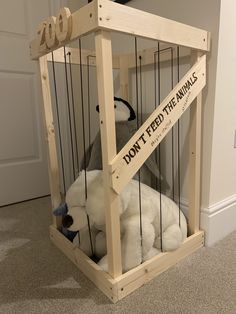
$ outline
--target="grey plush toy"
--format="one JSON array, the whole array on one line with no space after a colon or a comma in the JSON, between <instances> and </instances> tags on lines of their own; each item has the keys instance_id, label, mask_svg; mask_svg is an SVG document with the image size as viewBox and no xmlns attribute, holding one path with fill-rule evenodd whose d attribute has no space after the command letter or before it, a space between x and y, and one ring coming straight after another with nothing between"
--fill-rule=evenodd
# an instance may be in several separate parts
<instances>
[{"instance_id":1,"label":"grey plush toy","mask_svg":"<svg viewBox=\"0 0 236 314\"><path fill-rule=\"evenodd\" d=\"M134 111L130 104L126 101L120 98L114 97L115 116L116 124L116 138L117 152L119 152L133 135L134 135L137 130L136 116ZM169 185L163 178L159 171L157 163L156 164L154 153L144 163L140 170L140 176L141 182L153 187L157 185L159 189L161 181L161 184L163 190L169 189ZM98 170L102 170L101 138L100 130L95 138L95 139L91 146L87 151L87 155L86 157L87 163L86 167L88 171L97 169ZM133 179L138 179L138 174L137 172ZM95 108L99 113L99 105ZM85 164L82 162L83 166ZM84 166L81 167L84 168Z\"/></svg>"}]
</instances>

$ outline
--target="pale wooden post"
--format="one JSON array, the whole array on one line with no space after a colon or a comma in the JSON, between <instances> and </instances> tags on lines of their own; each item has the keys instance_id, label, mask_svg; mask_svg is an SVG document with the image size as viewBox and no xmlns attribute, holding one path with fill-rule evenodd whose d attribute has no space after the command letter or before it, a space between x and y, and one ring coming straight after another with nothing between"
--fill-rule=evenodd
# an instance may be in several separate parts
<instances>
[{"instance_id":1,"label":"pale wooden post","mask_svg":"<svg viewBox=\"0 0 236 314\"><path fill-rule=\"evenodd\" d=\"M106 228L107 249L108 255L108 270L110 275L115 278L122 274L121 255L120 230L120 220L119 216L120 208L119 198L118 196L111 187L111 176L108 165L116 155L115 117L114 112L114 98L113 83L112 60L112 51L110 33L106 31L98 31L95 36L96 52L97 71L98 93L100 109L100 124L102 149L103 171L103 178L105 198Z\"/></svg>"},{"instance_id":2,"label":"pale wooden post","mask_svg":"<svg viewBox=\"0 0 236 314\"><path fill-rule=\"evenodd\" d=\"M55 132L53 120L51 97L50 88L49 77L47 59L46 55L39 59L40 70L41 76L42 90L43 98L44 118L46 133L46 139L48 143L48 160L49 176L51 196L52 208L56 208L61 202L59 171L56 145ZM61 223L61 218L53 215L53 225L60 229Z\"/></svg>"},{"instance_id":3,"label":"pale wooden post","mask_svg":"<svg viewBox=\"0 0 236 314\"><path fill-rule=\"evenodd\" d=\"M121 93L121 97L126 100L129 101L129 63L128 56L124 55L119 57L120 63L120 83Z\"/></svg>"},{"instance_id":4,"label":"pale wooden post","mask_svg":"<svg viewBox=\"0 0 236 314\"><path fill-rule=\"evenodd\" d=\"M202 90L192 104L190 108L190 116L189 139L189 194L189 231L191 235L199 231L200 225L200 199L201 167L201 132L202 124L201 126L202 106ZM192 51L191 59L193 63L197 61L201 57L202 53L196 51Z\"/></svg>"}]
</instances>

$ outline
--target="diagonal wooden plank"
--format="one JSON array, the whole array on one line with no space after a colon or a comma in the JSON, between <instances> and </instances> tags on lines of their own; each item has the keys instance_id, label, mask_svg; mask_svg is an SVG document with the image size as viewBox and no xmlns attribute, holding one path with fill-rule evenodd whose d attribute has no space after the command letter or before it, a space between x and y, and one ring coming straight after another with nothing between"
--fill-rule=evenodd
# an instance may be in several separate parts
<instances>
[{"instance_id":1,"label":"diagonal wooden plank","mask_svg":"<svg viewBox=\"0 0 236 314\"><path fill-rule=\"evenodd\" d=\"M205 55L200 58L175 87L158 107L150 116L113 160L110 165L111 179L111 183L114 190L119 194L125 186L167 134L203 88L206 83L206 57Z\"/></svg>"}]
</instances>

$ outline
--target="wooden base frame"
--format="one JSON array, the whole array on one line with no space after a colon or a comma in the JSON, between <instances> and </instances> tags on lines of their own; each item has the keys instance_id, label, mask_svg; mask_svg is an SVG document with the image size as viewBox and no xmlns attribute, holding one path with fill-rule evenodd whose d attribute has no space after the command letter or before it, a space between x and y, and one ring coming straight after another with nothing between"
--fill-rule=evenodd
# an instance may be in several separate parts
<instances>
[{"instance_id":1,"label":"wooden base frame","mask_svg":"<svg viewBox=\"0 0 236 314\"><path fill-rule=\"evenodd\" d=\"M50 228L50 237L52 241L92 282L114 303L122 299L131 293L174 265L184 258L204 246L204 231L199 231L187 238L183 243L180 248L172 252L165 253L161 253L133 269L114 279L109 274L105 272L94 262L88 257L77 247L76 247L52 225Z\"/></svg>"}]
</instances>

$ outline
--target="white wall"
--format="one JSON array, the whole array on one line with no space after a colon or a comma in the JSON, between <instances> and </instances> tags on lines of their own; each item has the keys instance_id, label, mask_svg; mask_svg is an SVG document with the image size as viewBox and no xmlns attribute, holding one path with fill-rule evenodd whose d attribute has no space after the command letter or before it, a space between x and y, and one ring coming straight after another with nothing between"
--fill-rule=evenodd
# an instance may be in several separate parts
<instances>
[{"instance_id":1,"label":"white wall","mask_svg":"<svg viewBox=\"0 0 236 314\"><path fill-rule=\"evenodd\" d=\"M236 150L234 147L234 137L236 126L236 107L234 91L235 89L235 80L236 62L235 53L236 43L232 39L232 35L236 27L236 22L234 13L236 8L236 2L231 0L221 2L219 41L216 82L215 106L214 113L213 136L212 146L210 187L209 196L209 205L202 214L202 225L209 230L207 239L207 243L210 245L219 240L232 231L236 229Z\"/></svg>"},{"instance_id":2,"label":"white wall","mask_svg":"<svg viewBox=\"0 0 236 314\"><path fill-rule=\"evenodd\" d=\"M232 37L233 33L236 28L236 21L234 13L236 9L236 4L234 0L230 0L226 1L222 1L221 7L219 41L219 47L217 67L217 75L216 88L215 105L214 128L212 152L212 162L211 169L212 175L211 179L210 204L213 204L233 195L236 195L236 150L234 147L234 135L236 128L236 104L234 91L235 91L236 82L235 78L236 64L236 58L235 54L236 44Z\"/></svg>"}]
</instances>

